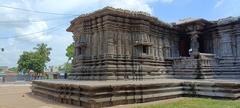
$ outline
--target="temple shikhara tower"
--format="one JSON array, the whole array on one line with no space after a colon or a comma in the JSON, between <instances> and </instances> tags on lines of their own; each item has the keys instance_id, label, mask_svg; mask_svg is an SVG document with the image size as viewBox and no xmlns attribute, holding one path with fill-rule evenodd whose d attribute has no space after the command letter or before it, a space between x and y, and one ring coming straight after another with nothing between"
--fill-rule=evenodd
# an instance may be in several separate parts
<instances>
[{"instance_id":1,"label":"temple shikhara tower","mask_svg":"<svg viewBox=\"0 0 240 108\"><path fill-rule=\"evenodd\" d=\"M88 108L96 108L124 104L140 103L159 100L181 97L208 97L213 98L236 99L240 99L240 21L240 17L230 17L221 19L214 21L209 21L205 19L194 19L190 18L171 23L165 23L146 13L113 8L111 7L106 7L91 13L82 15L71 21L71 26L66 30L73 33L75 52L72 63L73 67L72 73L69 74L68 80L38 80L32 82L32 93L63 103L72 104Z\"/></svg>"},{"instance_id":2,"label":"temple shikhara tower","mask_svg":"<svg viewBox=\"0 0 240 108\"><path fill-rule=\"evenodd\" d=\"M75 44L75 54L73 62L74 69L69 79L80 80L139 80L146 79L171 78L181 78L185 77L192 78L208 78L233 77L240 78L240 75L235 76L235 73L240 74L239 64L240 66L240 19L237 17L230 17L225 19L221 19L217 21L208 21L204 19L186 19L170 24L165 23L146 13L140 12L135 12L107 7L92 13L80 16L72 21L70 26L67 31L72 32Z\"/></svg>"}]
</instances>

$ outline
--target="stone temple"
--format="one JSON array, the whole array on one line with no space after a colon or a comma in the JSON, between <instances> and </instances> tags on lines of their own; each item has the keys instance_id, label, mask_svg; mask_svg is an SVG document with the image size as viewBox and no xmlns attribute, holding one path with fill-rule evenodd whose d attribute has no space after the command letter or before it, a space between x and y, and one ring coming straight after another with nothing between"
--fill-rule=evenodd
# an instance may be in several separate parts
<instances>
[{"instance_id":1,"label":"stone temple","mask_svg":"<svg viewBox=\"0 0 240 108\"><path fill-rule=\"evenodd\" d=\"M185 96L191 96L236 99L240 98L240 17L230 17L213 21L209 21L201 18L197 19L192 18L181 20L171 24L163 22L152 16L146 13L117 9L109 7L105 7L92 13L82 15L74 19L67 31L72 32L75 46L75 55L72 62L73 66L72 72L69 76L69 80L63 81L42 81L33 81L33 86L32 90L34 94L43 96L60 102L77 105L85 107L94 108L123 104L138 103Z\"/></svg>"}]
</instances>

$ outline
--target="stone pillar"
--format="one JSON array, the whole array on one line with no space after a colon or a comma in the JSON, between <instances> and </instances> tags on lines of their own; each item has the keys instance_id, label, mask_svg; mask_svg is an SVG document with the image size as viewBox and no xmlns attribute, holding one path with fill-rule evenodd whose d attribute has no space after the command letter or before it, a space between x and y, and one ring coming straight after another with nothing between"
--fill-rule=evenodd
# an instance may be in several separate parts
<instances>
[{"instance_id":1,"label":"stone pillar","mask_svg":"<svg viewBox=\"0 0 240 108\"><path fill-rule=\"evenodd\" d=\"M237 55L240 59L240 36L239 34L236 38L237 42L236 45L237 43Z\"/></svg>"},{"instance_id":2,"label":"stone pillar","mask_svg":"<svg viewBox=\"0 0 240 108\"><path fill-rule=\"evenodd\" d=\"M116 38L115 42L116 40L116 54L117 56L121 56L122 54L122 44L123 46L122 41L122 32L120 31L116 31L115 34Z\"/></svg>"},{"instance_id":3,"label":"stone pillar","mask_svg":"<svg viewBox=\"0 0 240 108\"><path fill-rule=\"evenodd\" d=\"M171 57L178 57L179 55L178 47L178 43L179 43L177 38L173 36L172 37L170 40L171 46L170 44L171 48L170 46L171 52Z\"/></svg>"},{"instance_id":4,"label":"stone pillar","mask_svg":"<svg viewBox=\"0 0 240 108\"><path fill-rule=\"evenodd\" d=\"M130 52L131 48L129 40L130 41L131 40L130 37L131 36L130 33L126 32L125 33L124 37L125 43L125 55L130 56Z\"/></svg>"},{"instance_id":5,"label":"stone pillar","mask_svg":"<svg viewBox=\"0 0 240 108\"><path fill-rule=\"evenodd\" d=\"M75 56L77 57L79 54L79 47L75 47Z\"/></svg>"},{"instance_id":6,"label":"stone pillar","mask_svg":"<svg viewBox=\"0 0 240 108\"><path fill-rule=\"evenodd\" d=\"M236 36L236 48L237 52L236 50L237 54L237 58L240 59L240 24L236 24L238 25L235 25L235 28L234 26L236 33L237 31Z\"/></svg>"},{"instance_id":7,"label":"stone pillar","mask_svg":"<svg viewBox=\"0 0 240 108\"><path fill-rule=\"evenodd\" d=\"M191 37L191 43L190 47L192 50L192 55L197 55L199 52L199 45L198 38L199 36L197 31L192 32L190 33Z\"/></svg>"},{"instance_id":8,"label":"stone pillar","mask_svg":"<svg viewBox=\"0 0 240 108\"><path fill-rule=\"evenodd\" d=\"M217 37L215 32L211 32L213 33L211 34L213 38L213 53L216 54L217 58L219 56L218 51L219 47L218 49L218 43L219 45L218 40L218 35Z\"/></svg>"},{"instance_id":9,"label":"stone pillar","mask_svg":"<svg viewBox=\"0 0 240 108\"><path fill-rule=\"evenodd\" d=\"M158 52L159 56L158 54L160 60L163 60L164 56L163 55L163 38L161 37L159 38L158 39L158 43L159 41L158 46Z\"/></svg>"},{"instance_id":10,"label":"stone pillar","mask_svg":"<svg viewBox=\"0 0 240 108\"><path fill-rule=\"evenodd\" d=\"M90 35L92 34L88 33L85 35L85 42L84 43L86 44L85 55L83 56L87 57L91 57L89 56L90 54L90 50L89 46L90 40Z\"/></svg>"},{"instance_id":11,"label":"stone pillar","mask_svg":"<svg viewBox=\"0 0 240 108\"><path fill-rule=\"evenodd\" d=\"M164 50L163 48L164 52L164 56L165 58L169 58L170 56L170 46L169 39L165 36L164 36L163 40L164 46Z\"/></svg>"},{"instance_id":12,"label":"stone pillar","mask_svg":"<svg viewBox=\"0 0 240 108\"><path fill-rule=\"evenodd\" d=\"M107 55L113 55L114 53L114 32L112 31L107 31L106 33L107 39L106 37L107 41Z\"/></svg>"},{"instance_id":13,"label":"stone pillar","mask_svg":"<svg viewBox=\"0 0 240 108\"><path fill-rule=\"evenodd\" d=\"M99 32L99 51L100 49L99 54L100 56L104 55L104 51L103 48L104 50L103 45L103 39L102 41L103 37L103 31L101 29Z\"/></svg>"},{"instance_id":14,"label":"stone pillar","mask_svg":"<svg viewBox=\"0 0 240 108\"><path fill-rule=\"evenodd\" d=\"M74 43L73 42L74 46L74 57L75 59L78 55L78 51L77 44L78 39L76 35L73 35Z\"/></svg>"},{"instance_id":15,"label":"stone pillar","mask_svg":"<svg viewBox=\"0 0 240 108\"><path fill-rule=\"evenodd\" d=\"M95 57L97 56L98 48L97 49L98 45L98 41L97 43L98 39L97 40L98 37L96 32L94 32L92 38L92 48L93 52L92 50L92 56Z\"/></svg>"},{"instance_id":16,"label":"stone pillar","mask_svg":"<svg viewBox=\"0 0 240 108\"><path fill-rule=\"evenodd\" d=\"M157 37L152 37L154 38L153 41L153 47L154 53L154 57L158 58L158 54L159 56L158 51L158 41Z\"/></svg>"},{"instance_id":17,"label":"stone pillar","mask_svg":"<svg viewBox=\"0 0 240 108\"><path fill-rule=\"evenodd\" d=\"M221 56L224 57L232 57L233 55L232 51L231 38L229 33L220 33L221 37L221 53L222 51Z\"/></svg>"}]
</instances>

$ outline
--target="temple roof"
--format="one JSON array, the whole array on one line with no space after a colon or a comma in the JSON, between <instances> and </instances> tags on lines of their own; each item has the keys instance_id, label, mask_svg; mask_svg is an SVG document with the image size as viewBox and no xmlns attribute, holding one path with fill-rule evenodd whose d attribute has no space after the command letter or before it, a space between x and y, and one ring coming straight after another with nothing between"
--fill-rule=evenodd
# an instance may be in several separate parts
<instances>
[{"instance_id":1,"label":"temple roof","mask_svg":"<svg viewBox=\"0 0 240 108\"><path fill-rule=\"evenodd\" d=\"M238 17L229 17L220 19L217 21L216 22L217 25L222 25L231 23L235 22L240 21L240 16Z\"/></svg>"},{"instance_id":2,"label":"temple roof","mask_svg":"<svg viewBox=\"0 0 240 108\"><path fill-rule=\"evenodd\" d=\"M196 18L198 19L194 18L188 18L186 19L180 20L176 22L176 25L183 25L196 24L205 24L203 25L207 24L212 23L206 20L201 18Z\"/></svg>"},{"instance_id":3,"label":"temple roof","mask_svg":"<svg viewBox=\"0 0 240 108\"><path fill-rule=\"evenodd\" d=\"M104 13L111 11L122 13L124 13L130 15L136 16L137 15L141 15L145 16L154 17L149 15L151 14L145 12L139 11L134 11L126 10L119 8L115 8L107 6L108 7L105 7L96 11L95 11L91 13L83 14L73 20L73 22L79 18L90 17L95 15L96 16L97 15L106 12ZM154 18L156 18L155 16Z\"/></svg>"},{"instance_id":4,"label":"temple roof","mask_svg":"<svg viewBox=\"0 0 240 108\"><path fill-rule=\"evenodd\" d=\"M83 14L71 21L71 24L67 31L71 31L71 30L74 26L78 24L82 21L94 19L107 15L112 15L112 16L129 18L136 19L144 20L156 25L169 28L173 28L175 24L177 26L181 26L196 25L209 25L207 24L222 25L227 24L235 22L240 21L240 17L229 17L217 20L218 21L209 21L202 18L188 18L181 20L177 21L177 22L172 24L166 23L160 20L156 17L152 16L148 13L140 11L133 11L117 8L110 7L107 7L100 9L91 13L85 14Z\"/></svg>"},{"instance_id":5,"label":"temple roof","mask_svg":"<svg viewBox=\"0 0 240 108\"><path fill-rule=\"evenodd\" d=\"M97 11L91 13L85 14L83 14L71 21L71 25L67 30L68 32L75 23L81 20L97 19L95 18L101 17L105 15L112 15L120 17L133 18L145 20L153 23L157 25L168 27L172 27L172 25L159 20L157 17L152 16L148 13L140 11L134 11L126 10L118 8L109 7L105 7L105 8L97 10Z\"/></svg>"}]
</instances>

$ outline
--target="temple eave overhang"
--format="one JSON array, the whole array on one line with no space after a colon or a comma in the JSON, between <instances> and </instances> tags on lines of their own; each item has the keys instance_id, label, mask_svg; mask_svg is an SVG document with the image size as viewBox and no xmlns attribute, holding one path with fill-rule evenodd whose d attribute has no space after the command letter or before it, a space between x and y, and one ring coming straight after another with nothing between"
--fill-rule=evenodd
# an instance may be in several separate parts
<instances>
[{"instance_id":1,"label":"temple eave overhang","mask_svg":"<svg viewBox=\"0 0 240 108\"><path fill-rule=\"evenodd\" d=\"M161 21L156 17L154 17L149 14L145 12L137 11L132 11L121 9L109 7L106 7L104 8L88 14L83 14L71 21L71 23L70 27L68 27L66 31L70 32L74 31L75 26L81 24L82 22L92 20L106 16L111 16L130 19L135 19L146 21L151 24L154 25L160 26L166 28L172 29L176 29L179 27L185 27L191 25L198 25L210 27L215 26L219 26L233 23L238 22L236 23L240 22L240 17L229 17L217 20L218 21L209 21L202 18L198 18L196 19L190 18L178 21L174 24L164 23L166 22Z\"/></svg>"},{"instance_id":2,"label":"temple eave overhang","mask_svg":"<svg viewBox=\"0 0 240 108\"><path fill-rule=\"evenodd\" d=\"M145 12L137 11L131 11L122 9L118 9L110 7L106 7L104 8L91 13L87 14L80 15L80 16L71 21L71 24L69 28L67 28L68 33L69 32L74 31L72 30L76 24L80 24L81 22L86 21L92 20L106 16L111 16L130 19L135 19L146 21L154 25L161 26L169 28L172 28L172 25L159 20L157 17L149 16L151 15Z\"/></svg>"}]
</instances>

